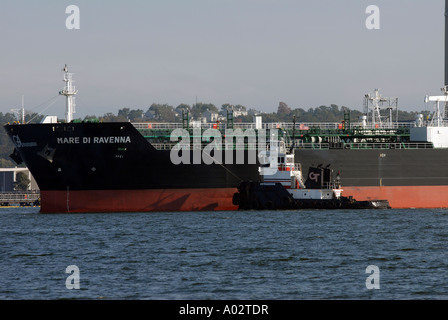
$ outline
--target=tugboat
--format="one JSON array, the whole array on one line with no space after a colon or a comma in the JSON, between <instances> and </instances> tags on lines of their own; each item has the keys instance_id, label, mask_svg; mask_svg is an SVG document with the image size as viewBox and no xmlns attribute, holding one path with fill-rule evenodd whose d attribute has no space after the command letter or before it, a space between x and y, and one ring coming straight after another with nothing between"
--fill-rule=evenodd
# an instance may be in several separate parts
<instances>
[{"instance_id":1,"label":"tugboat","mask_svg":"<svg viewBox=\"0 0 448 320\"><path fill-rule=\"evenodd\" d=\"M272 141L268 145L268 150L260 152L259 157L260 166L259 170L261 181L242 181L238 187L238 192L234 194L232 202L241 210L282 210L305 209L387 209L391 208L387 200L372 200L358 201L351 196L347 197L342 196L342 191L340 175L339 171L333 180L333 170L330 165L324 166L320 164L309 168L306 181L303 177L301 163L295 163L293 150L286 152L285 141Z\"/></svg>"}]
</instances>

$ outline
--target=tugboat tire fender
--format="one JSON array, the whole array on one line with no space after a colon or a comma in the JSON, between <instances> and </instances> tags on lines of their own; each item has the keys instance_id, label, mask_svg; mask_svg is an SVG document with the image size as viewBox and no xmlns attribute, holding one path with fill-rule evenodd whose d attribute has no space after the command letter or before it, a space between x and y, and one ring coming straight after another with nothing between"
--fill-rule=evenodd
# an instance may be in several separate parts
<instances>
[{"instance_id":1,"label":"tugboat tire fender","mask_svg":"<svg viewBox=\"0 0 448 320\"><path fill-rule=\"evenodd\" d=\"M235 193L233 196L232 203L235 205L240 205L240 201L241 197L240 193Z\"/></svg>"},{"instance_id":2,"label":"tugboat tire fender","mask_svg":"<svg viewBox=\"0 0 448 320\"><path fill-rule=\"evenodd\" d=\"M287 207L289 207L291 204L291 198L287 197L282 197L282 204Z\"/></svg>"}]
</instances>

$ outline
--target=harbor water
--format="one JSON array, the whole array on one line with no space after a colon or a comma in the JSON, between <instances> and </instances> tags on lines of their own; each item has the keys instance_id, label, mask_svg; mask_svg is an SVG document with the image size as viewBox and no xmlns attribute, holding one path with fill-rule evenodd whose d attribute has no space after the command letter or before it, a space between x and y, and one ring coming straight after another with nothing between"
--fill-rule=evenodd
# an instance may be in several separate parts
<instances>
[{"instance_id":1,"label":"harbor water","mask_svg":"<svg viewBox=\"0 0 448 320\"><path fill-rule=\"evenodd\" d=\"M448 299L448 209L376 210L336 210L204 212L59 214L40 214L37 208L0 208L0 300L66 299L173 300L231 299L280 300L335 299L341 300L400 299Z\"/></svg>"}]
</instances>

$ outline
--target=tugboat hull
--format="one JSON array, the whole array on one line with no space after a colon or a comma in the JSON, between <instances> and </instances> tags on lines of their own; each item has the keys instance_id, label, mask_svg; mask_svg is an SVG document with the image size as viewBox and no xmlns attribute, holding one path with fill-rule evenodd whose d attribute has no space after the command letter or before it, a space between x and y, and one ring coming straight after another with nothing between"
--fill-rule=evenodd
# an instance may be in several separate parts
<instances>
[{"instance_id":1,"label":"tugboat hull","mask_svg":"<svg viewBox=\"0 0 448 320\"><path fill-rule=\"evenodd\" d=\"M268 185L257 182L242 182L238 188L238 192L233 195L233 204L238 206L240 210L285 210L308 209L389 209L390 207L388 200L367 200L359 201L351 197L340 196L339 198L323 199L295 199L284 186L279 183Z\"/></svg>"}]
</instances>

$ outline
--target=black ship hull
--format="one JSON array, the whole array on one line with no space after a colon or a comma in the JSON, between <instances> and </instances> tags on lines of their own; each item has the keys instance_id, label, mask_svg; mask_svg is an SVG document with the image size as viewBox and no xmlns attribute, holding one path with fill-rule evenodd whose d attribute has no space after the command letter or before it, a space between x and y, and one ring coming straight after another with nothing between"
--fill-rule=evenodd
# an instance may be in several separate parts
<instances>
[{"instance_id":1,"label":"black ship hull","mask_svg":"<svg viewBox=\"0 0 448 320\"><path fill-rule=\"evenodd\" d=\"M49 124L7 125L5 129L16 146L15 159L24 161L41 189L41 212L80 212L230 210L239 209L232 202L232 197L241 181L259 181L258 163L248 164L235 164L221 163L207 164L202 161L198 164L172 164L170 149L157 149L130 123L59 123ZM341 173L344 195L359 200L383 199L388 200L392 208L425 208L448 207L448 167L445 163L448 158L448 149L324 149L296 148L294 157L304 168L318 164L329 165ZM245 160L249 156L245 150Z\"/></svg>"},{"instance_id":2,"label":"black ship hull","mask_svg":"<svg viewBox=\"0 0 448 320\"><path fill-rule=\"evenodd\" d=\"M329 149L323 150L297 149L295 153L296 160L306 167L321 164L325 166L331 163L331 167L340 172L344 194L360 200L387 199L393 208L433 208L448 207L448 167L446 163L448 156L448 149L409 149L403 148L383 149Z\"/></svg>"},{"instance_id":3,"label":"black ship hull","mask_svg":"<svg viewBox=\"0 0 448 320\"><path fill-rule=\"evenodd\" d=\"M69 124L47 124L7 125L5 128L18 150L18 157L26 164L39 186L42 200L41 212L97 212L120 211L180 211L203 210L234 210L238 208L232 204L231 199L239 182L243 180L253 180L258 178L258 164L218 164L208 165L203 162L199 164L173 164L170 158L171 150L157 150L139 133L131 123L71 123Z\"/></svg>"}]
</instances>

